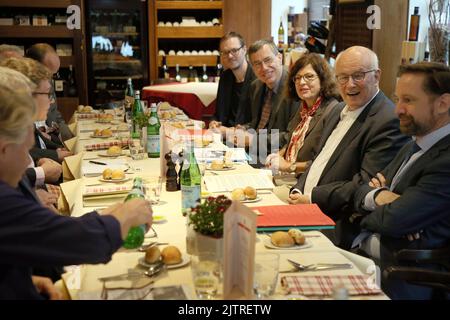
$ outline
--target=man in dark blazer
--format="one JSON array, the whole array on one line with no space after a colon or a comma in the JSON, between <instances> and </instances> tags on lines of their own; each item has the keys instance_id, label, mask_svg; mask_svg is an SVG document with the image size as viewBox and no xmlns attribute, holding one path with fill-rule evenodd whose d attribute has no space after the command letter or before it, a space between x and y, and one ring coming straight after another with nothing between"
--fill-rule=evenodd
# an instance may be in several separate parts
<instances>
[{"instance_id":1,"label":"man in dark blazer","mask_svg":"<svg viewBox=\"0 0 450 320\"><path fill-rule=\"evenodd\" d=\"M309 167L299 178L298 182L291 190L289 202L293 204L304 203L316 203L324 213L330 216L336 223L336 227L333 233L325 232L335 244L345 249L349 249L353 240L360 230L359 225L352 223L349 219L354 211L353 204L354 193L361 184L369 182L372 176L387 165L394 157L402 146L407 142L408 138L400 133L398 119L395 115L393 103L379 90L380 71L376 54L368 48L356 46L343 51L338 57L336 63L336 76L339 90L344 102L336 106L329 115L325 123L318 153Z\"/></svg>"},{"instance_id":2,"label":"man in dark blazer","mask_svg":"<svg viewBox=\"0 0 450 320\"><path fill-rule=\"evenodd\" d=\"M35 144L30 150L30 154L35 162L35 164L38 164L40 158L47 158L51 159L60 163L63 161L66 156L72 155L72 153L66 149L63 145L59 144L58 142L51 139L51 137L47 136L43 133L37 128L35 127L34 133L35 139Z\"/></svg>"},{"instance_id":3,"label":"man in dark blazer","mask_svg":"<svg viewBox=\"0 0 450 320\"><path fill-rule=\"evenodd\" d=\"M392 162L372 179L370 183L360 187L355 194L355 206L364 217L361 222L361 227L374 234L367 232L362 233L355 244L371 256L380 259L382 270L396 263L393 258L393 253L401 249L434 249L450 246L450 68L441 64L433 63L420 63L413 65L401 66L396 90L397 101L396 112L400 120L401 131L415 139L403 147ZM383 283L384 291L392 298L409 299L430 298L431 290L398 282Z\"/></svg>"},{"instance_id":4,"label":"man in dark blazer","mask_svg":"<svg viewBox=\"0 0 450 320\"><path fill-rule=\"evenodd\" d=\"M218 87L214 120L210 122L209 127L211 129L218 128L224 136L228 127L233 127L239 124L245 124L251 121L250 94L250 84L256 78L246 58L247 50L243 37L239 34L235 32L230 32L221 38L220 45L220 52L225 70L221 75Z\"/></svg>"},{"instance_id":5,"label":"man in dark blazer","mask_svg":"<svg viewBox=\"0 0 450 320\"><path fill-rule=\"evenodd\" d=\"M252 118L251 122L241 128L248 130L244 133L238 129L233 137L235 145L249 147L253 162L256 166L264 165L267 155L278 150L287 143L288 131L288 124L297 111L299 106L299 101L294 101L286 95L286 91L288 72L282 65L282 57L273 41L269 40L258 40L249 47L249 58L257 79L253 81L250 88L251 96L251 110Z\"/></svg>"}]
</instances>

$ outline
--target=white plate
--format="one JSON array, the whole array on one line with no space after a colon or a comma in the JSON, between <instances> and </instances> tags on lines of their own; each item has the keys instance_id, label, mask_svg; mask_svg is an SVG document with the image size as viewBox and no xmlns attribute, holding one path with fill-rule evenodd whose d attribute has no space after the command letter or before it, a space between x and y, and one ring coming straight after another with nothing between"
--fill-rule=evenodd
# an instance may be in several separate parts
<instances>
[{"instance_id":1,"label":"white plate","mask_svg":"<svg viewBox=\"0 0 450 320\"><path fill-rule=\"evenodd\" d=\"M298 250L312 247L312 243L306 240L304 244L302 245L295 245L291 247L279 247L272 244L270 237L266 236L264 237L263 243L266 247L271 249L286 250Z\"/></svg>"},{"instance_id":2,"label":"white plate","mask_svg":"<svg viewBox=\"0 0 450 320\"><path fill-rule=\"evenodd\" d=\"M254 199L249 199L239 201L242 203L251 203L261 201L262 199L261 197L257 197Z\"/></svg>"},{"instance_id":3,"label":"white plate","mask_svg":"<svg viewBox=\"0 0 450 320\"><path fill-rule=\"evenodd\" d=\"M99 178L99 181L103 182L114 183L122 183L124 182L129 181L133 178L116 179L107 179Z\"/></svg>"},{"instance_id":4,"label":"white plate","mask_svg":"<svg viewBox=\"0 0 450 320\"><path fill-rule=\"evenodd\" d=\"M167 269L174 269L182 267L186 265L190 262L190 257L187 255L182 254L182 261L179 263L178 264L166 265ZM148 268L152 266L152 264L148 264L145 260L145 257L143 257L138 260L139 265L144 266L142 267Z\"/></svg>"},{"instance_id":5,"label":"white plate","mask_svg":"<svg viewBox=\"0 0 450 320\"><path fill-rule=\"evenodd\" d=\"M115 155L110 155L106 153L108 152L104 151L102 152L100 152L96 155L103 157L109 157L114 158L124 155L123 152L121 154Z\"/></svg>"},{"instance_id":6,"label":"white plate","mask_svg":"<svg viewBox=\"0 0 450 320\"><path fill-rule=\"evenodd\" d=\"M110 138L114 135L103 136L101 135L102 136L94 135L93 134L89 137L94 138L101 138L103 139Z\"/></svg>"},{"instance_id":7,"label":"white plate","mask_svg":"<svg viewBox=\"0 0 450 320\"><path fill-rule=\"evenodd\" d=\"M215 171L227 171L236 169L236 167L234 165L230 167L225 167L221 169L213 169L212 170L211 165L210 165L206 167L206 170Z\"/></svg>"}]
</instances>

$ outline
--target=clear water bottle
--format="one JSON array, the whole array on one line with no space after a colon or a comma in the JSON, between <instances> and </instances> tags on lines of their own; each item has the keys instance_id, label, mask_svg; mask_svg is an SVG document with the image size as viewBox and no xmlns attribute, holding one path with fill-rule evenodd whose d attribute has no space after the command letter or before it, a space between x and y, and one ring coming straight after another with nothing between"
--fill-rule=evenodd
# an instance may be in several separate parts
<instances>
[{"instance_id":1,"label":"clear water bottle","mask_svg":"<svg viewBox=\"0 0 450 320\"><path fill-rule=\"evenodd\" d=\"M184 214L187 209L196 207L200 201L201 195L201 175L200 170L195 157L194 150L194 141L187 141L185 146L184 159L182 166L180 178L181 191L182 195L182 213Z\"/></svg>"},{"instance_id":2,"label":"clear water bottle","mask_svg":"<svg viewBox=\"0 0 450 320\"><path fill-rule=\"evenodd\" d=\"M155 103L151 103L151 111L149 119L147 126L147 149L148 157L153 158L160 158L160 127L161 127L159 118L157 112L157 107Z\"/></svg>"}]
</instances>

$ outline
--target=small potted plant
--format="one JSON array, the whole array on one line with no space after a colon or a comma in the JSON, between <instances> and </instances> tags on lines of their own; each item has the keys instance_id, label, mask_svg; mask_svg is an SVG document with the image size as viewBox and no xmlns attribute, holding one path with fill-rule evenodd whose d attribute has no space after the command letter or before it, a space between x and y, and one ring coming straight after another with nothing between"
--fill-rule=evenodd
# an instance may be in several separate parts
<instances>
[{"instance_id":1,"label":"small potted plant","mask_svg":"<svg viewBox=\"0 0 450 320\"><path fill-rule=\"evenodd\" d=\"M223 195L216 197L209 197L196 207L186 211L184 214L188 219L187 240L187 251L191 254L197 254L204 251L217 252L218 256L221 256L223 251L223 240L224 214L231 205L232 201Z\"/></svg>"}]
</instances>

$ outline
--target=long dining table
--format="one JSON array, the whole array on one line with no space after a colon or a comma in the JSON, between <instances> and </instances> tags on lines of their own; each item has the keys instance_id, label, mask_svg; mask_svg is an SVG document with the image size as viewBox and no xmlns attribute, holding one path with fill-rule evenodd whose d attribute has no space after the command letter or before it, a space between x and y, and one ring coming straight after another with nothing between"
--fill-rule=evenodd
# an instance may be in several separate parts
<instances>
[{"instance_id":1,"label":"long dining table","mask_svg":"<svg viewBox=\"0 0 450 320\"><path fill-rule=\"evenodd\" d=\"M292 273L286 274L280 273L273 299L290 299L307 298L301 295L294 295L287 293L281 284L280 280L284 275L351 276L364 276L376 278L375 272L376 268L373 261L366 258L338 248L325 236L319 231L308 231L304 234L311 246L300 250L278 249L269 249L264 246L264 241L269 235L262 233L256 236L256 252L276 252L280 255L279 271L288 270L292 268L286 259L291 258L304 264L323 263L349 263L354 267L350 269ZM105 264L73 266L66 268L66 272L63 276L63 281L71 299L100 299L105 284L98 278L127 273L129 269L142 270L138 262L145 254L136 250L129 250L121 249L113 255L111 261ZM186 218L181 215L181 191L167 192L163 183L159 204L153 206L153 215L162 217L158 221L154 221L152 228L145 239L145 243L156 241L177 246L186 257ZM97 124L94 119L83 119L79 118L76 127L78 138L74 150L82 157L81 167L89 160L102 160L98 150L86 151L85 146L94 143L105 143L104 139L92 138L90 128L108 128L110 124ZM153 278L153 286L158 287L181 285L189 299L196 299L191 273L191 268L189 263L182 267L165 271ZM145 179L152 179L160 176L161 168L159 158L146 158L142 160L132 160L127 152L119 158L128 164L130 169L126 176L131 178L139 176ZM71 210L71 217L78 217L86 213L99 208L95 207L86 207L83 203L83 191L86 186L103 184L98 177L88 177L83 176L71 182L75 184L73 206ZM272 192L259 193L260 202L248 203L248 207L275 205L287 205ZM246 163L235 164L235 170L216 172L207 170L204 175L236 175L258 171ZM384 293L373 295L353 295L350 299L387 299ZM329 299L329 296L308 296L312 299ZM217 298L221 298L220 293Z\"/></svg>"}]
</instances>

